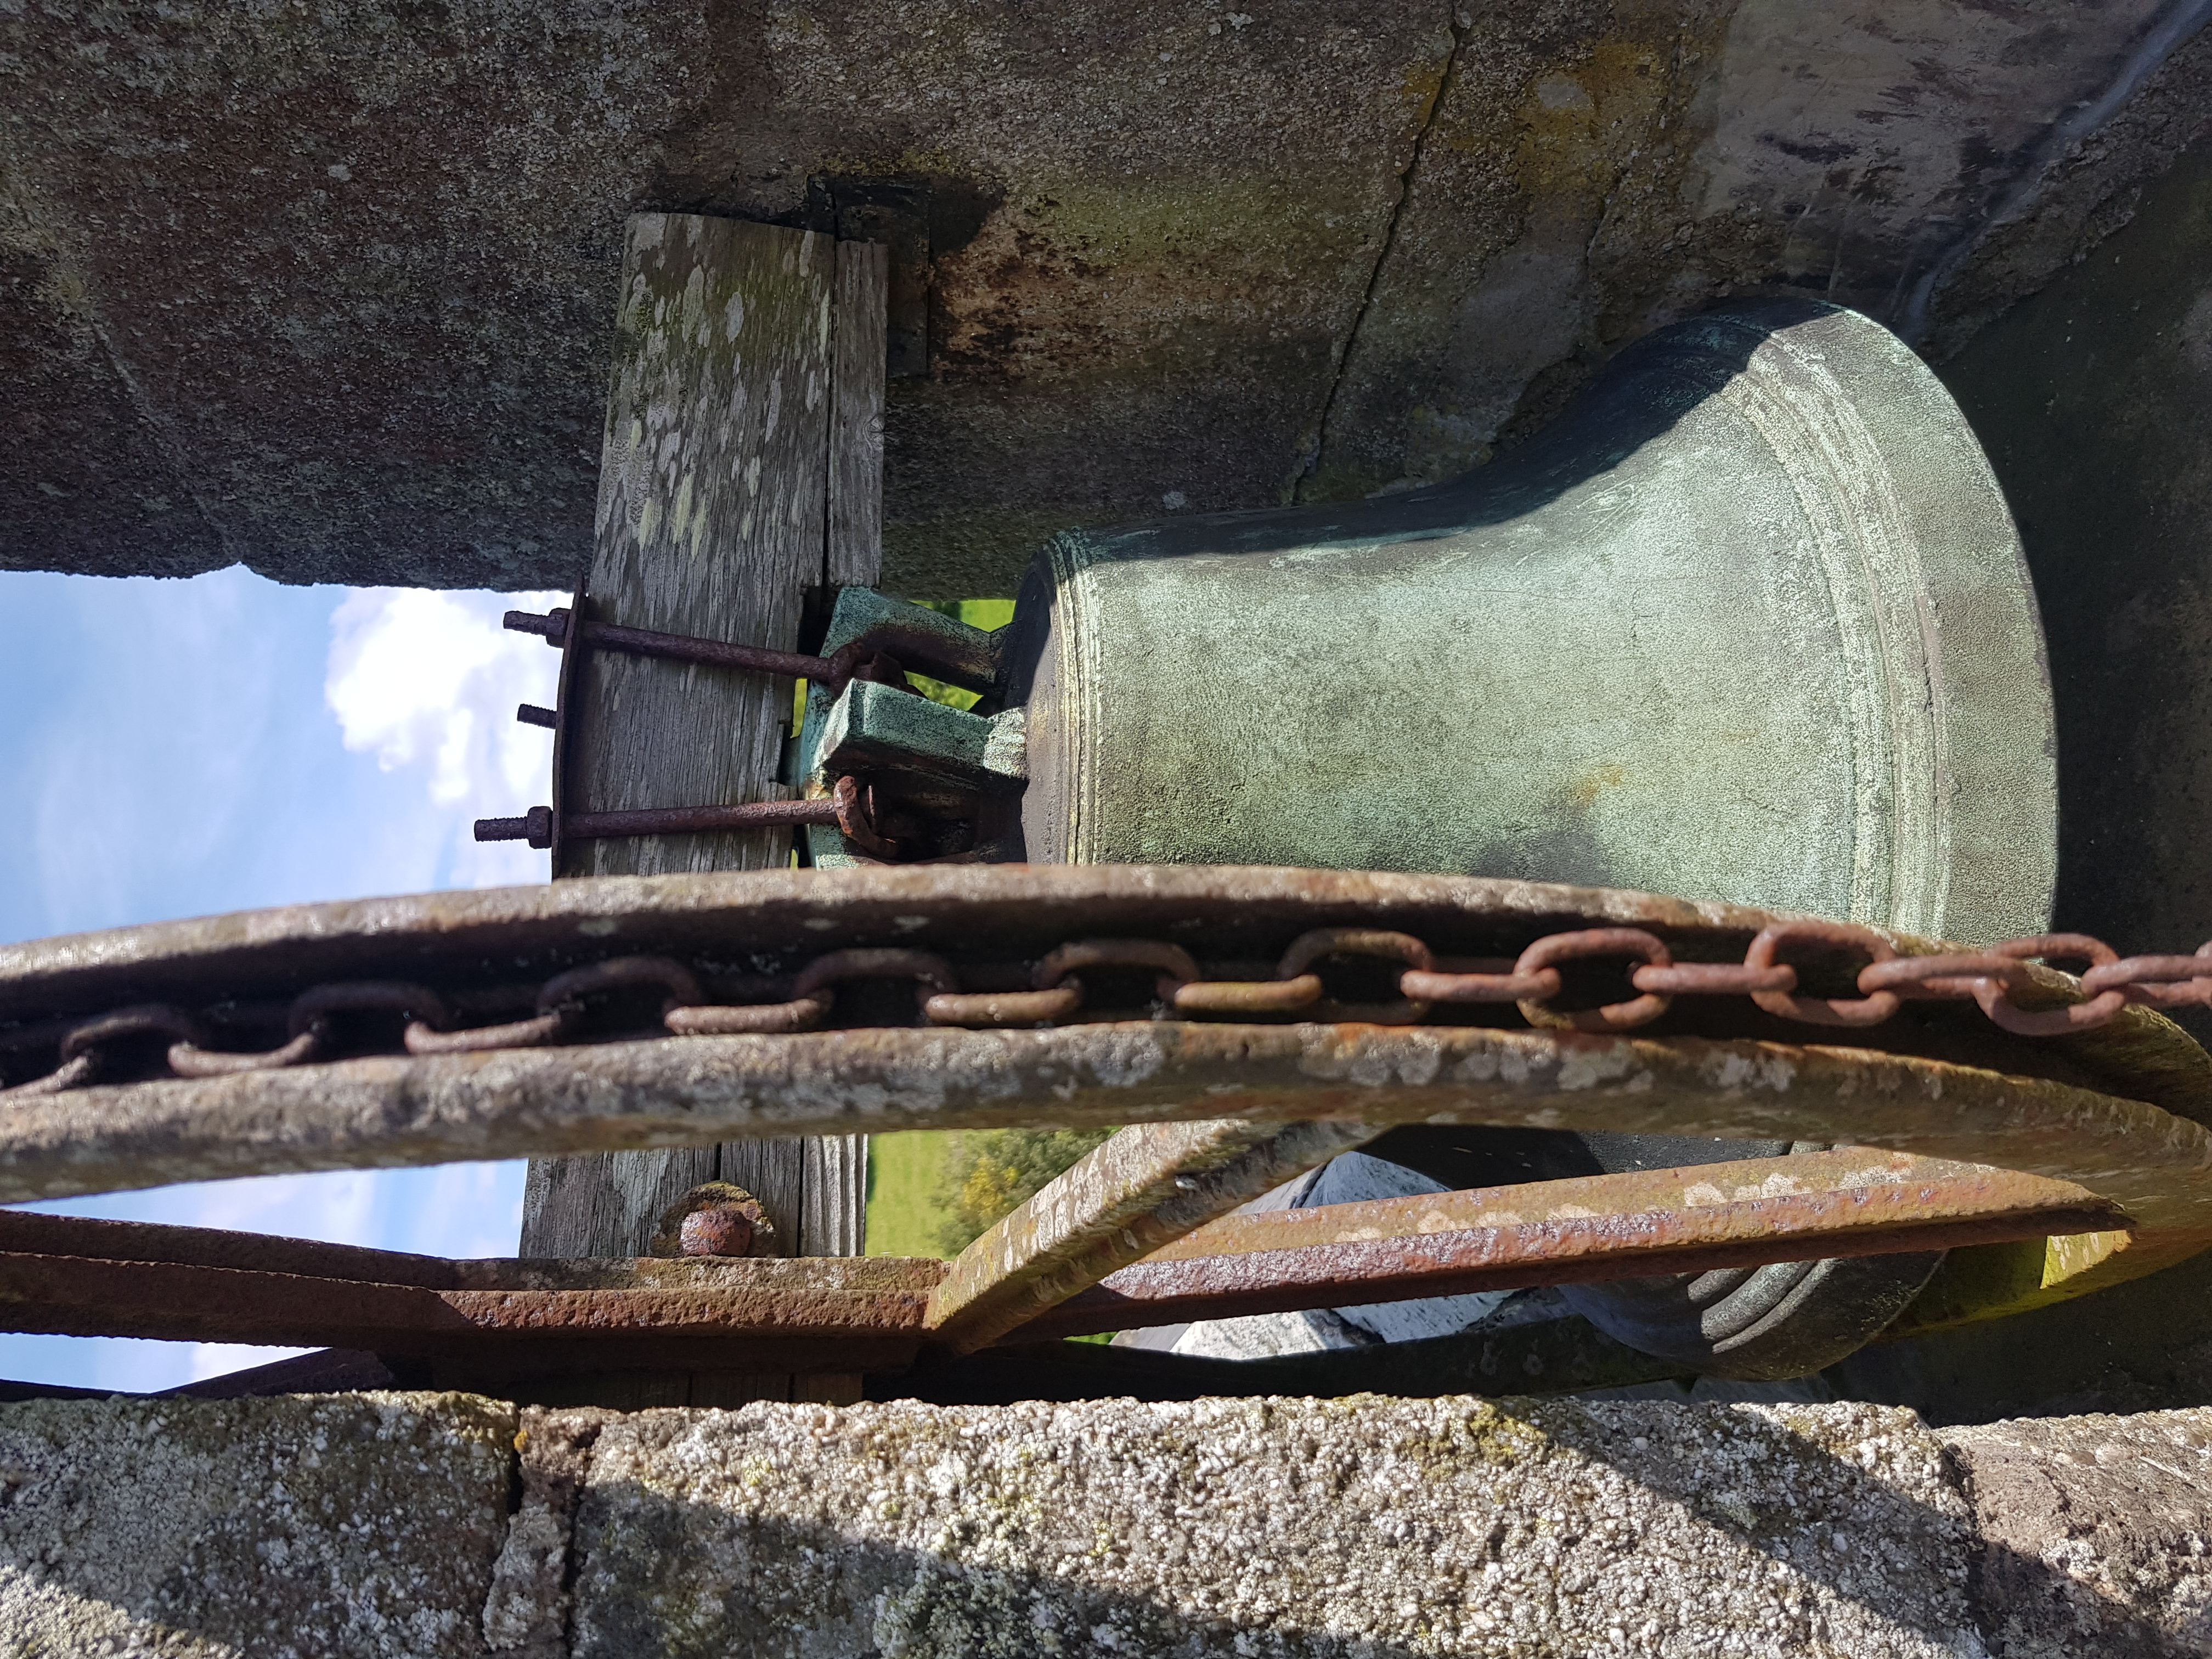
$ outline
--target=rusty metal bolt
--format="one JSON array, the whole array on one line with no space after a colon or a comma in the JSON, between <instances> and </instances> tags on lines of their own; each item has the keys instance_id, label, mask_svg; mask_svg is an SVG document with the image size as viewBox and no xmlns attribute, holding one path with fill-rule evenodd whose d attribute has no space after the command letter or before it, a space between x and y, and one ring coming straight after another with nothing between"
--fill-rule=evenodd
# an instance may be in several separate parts
<instances>
[{"instance_id":1,"label":"rusty metal bolt","mask_svg":"<svg viewBox=\"0 0 2212 1659\"><path fill-rule=\"evenodd\" d=\"M663 1212L650 1249L655 1257L739 1257L777 1255L775 1228L758 1200L744 1189L728 1182L711 1182L696 1187Z\"/></svg>"},{"instance_id":2,"label":"rusty metal bolt","mask_svg":"<svg viewBox=\"0 0 2212 1659\"><path fill-rule=\"evenodd\" d=\"M682 1255L741 1257L749 1254L754 1236L753 1221L742 1207L728 1204L717 1204L684 1215L679 1226L678 1248Z\"/></svg>"}]
</instances>

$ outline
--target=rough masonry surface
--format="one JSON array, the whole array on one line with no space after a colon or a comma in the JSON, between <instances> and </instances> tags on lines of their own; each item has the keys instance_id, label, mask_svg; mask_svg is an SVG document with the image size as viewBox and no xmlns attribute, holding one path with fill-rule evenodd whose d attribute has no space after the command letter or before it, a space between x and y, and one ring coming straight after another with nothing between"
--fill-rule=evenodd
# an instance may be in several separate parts
<instances>
[{"instance_id":1,"label":"rough masonry surface","mask_svg":"<svg viewBox=\"0 0 2212 1659\"><path fill-rule=\"evenodd\" d=\"M999 1659L999 1656L1579 1659L1601 1655L2039 1659L2212 1653L2212 1409L2008 1422L1937 1432L1893 1407L1359 1397L960 1407L753 1404L738 1411L526 1410L463 1395L367 1394L232 1401L125 1399L0 1406L0 1654L445 1659Z\"/></svg>"},{"instance_id":2,"label":"rough masonry surface","mask_svg":"<svg viewBox=\"0 0 2212 1659\"><path fill-rule=\"evenodd\" d=\"M2186 0L1916 6L1906 26L1880 0L1516 1L1463 8L1437 0L1091 0L1034 12L975 0L710 4L704 0L371 0L337 9L0 0L0 567L180 575L240 562L285 580L566 587L587 561L623 216L649 208L800 224L891 246L894 369L886 425L887 583L927 598L1012 594L1026 555L1051 531L1174 514L1340 498L1454 476L1543 422L1622 343L1733 294L1809 294L1861 307L1943 352L2127 220L2139 189L2205 127L2212 37L2185 38Z\"/></svg>"},{"instance_id":3,"label":"rough masonry surface","mask_svg":"<svg viewBox=\"0 0 2212 1659\"><path fill-rule=\"evenodd\" d=\"M214 1402L131 1399L28 1402L0 1407L0 1651L13 1656L159 1655L181 1659L238 1655L431 1659L482 1653L481 1618L492 1561L506 1534L515 1418L514 1407L462 1395L374 1394Z\"/></svg>"},{"instance_id":4,"label":"rough masonry surface","mask_svg":"<svg viewBox=\"0 0 2212 1659\"><path fill-rule=\"evenodd\" d=\"M942 1408L910 1405L648 1413L604 1421L574 1522L573 1650L579 1656L709 1653L930 1659L1024 1655L1289 1656L1836 1654L1863 1659L1979 1653L1966 1595L1966 1509L1940 1441L1908 1411L1867 1407L1771 1407L1359 1398L1333 1401L1286 1399Z\"/></svg>"}]
</instances>

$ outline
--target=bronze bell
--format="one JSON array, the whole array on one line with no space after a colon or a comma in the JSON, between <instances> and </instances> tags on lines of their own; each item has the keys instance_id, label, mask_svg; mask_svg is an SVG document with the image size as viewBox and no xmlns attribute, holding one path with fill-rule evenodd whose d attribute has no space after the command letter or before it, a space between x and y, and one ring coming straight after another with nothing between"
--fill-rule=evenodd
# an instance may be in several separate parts
<instances>
[{"instance_id":1,"label":"bronze bell","mask_svg":"<svg viewBox=\"0 0 2212 1659\"><path fill-rule=\"evenodd\" d=\"M1809 301L1743 304L1669 326L1622 353L1570 413L1528 443L1457 481L1348 504L1176 518L1057 537L1034 560L1012 626L994 636L861 590L842 596L824 653L887 627L985 700L966 713L864 683L812 696L803 743L813 793L854 770L909 805L925 854L1029 861L1251 864L1457 872L1638 889L1794 910L1978 942L2043 931L2057 857L2054 728L2037 606L2010 514L1978 444L1948 394L1909 347L1863 314ZM1632 1345L1739 1377L1800 1375L1851 1352L1909 1304L1941 1258L1917 1255L1582 1287L1575 1304ZM1787 1152L1780 1144L1650 1145L1620 1137L1413 1128L1368 1148L1455 1186ZM809 830L817 864L857 856L835 827Z\"/></svg>"},{"instance_id":2,"label":"bronze bell","mask_svg":"<svg viewBox=\"0 0 2212 1659\"><path fill-rule=\"evenodd\" d=\"M1456 482L1343 505L1180 518L1057 537L1034 561L1012 627L970 644L998 659L986 714L933 720L930 733L873 732L878 769L896 754L941 793L961 750L971 751L988 856L1051 862L1201 862L1464 872L1623 887L1759 904L1974 940L2037 932L2046 921L2056 857L2053 724L2035 599L2008 512L1979 446L1944 388L1905 343L1857 312L1791 301L1740 307L1669 326L1623 353L1572 411L1534 440ZM951 635L960 625L866 592L846 595L825 650L902 611ZM872 725L868 709L823 710L813 733L819 775ZM1018 815L991 810L1024 776ZM835 836L817 837L818 862L838 860Z\"/></svg>"}]
</instances>

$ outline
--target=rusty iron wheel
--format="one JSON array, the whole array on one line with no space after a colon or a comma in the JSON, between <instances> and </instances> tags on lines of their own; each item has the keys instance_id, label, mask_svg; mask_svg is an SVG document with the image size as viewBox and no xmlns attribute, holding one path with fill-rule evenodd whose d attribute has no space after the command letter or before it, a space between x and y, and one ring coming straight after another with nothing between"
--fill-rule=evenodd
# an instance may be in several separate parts
<instances>
[{"instance_id":1,"label":"rusty iron wheel","mask_svg":"<svg viewBox=\"0 0 2212 1659\"><path fill-rule=\"evenodd\" d=\"M1810 999L1851 999L1869 961L1961 954L1958 946L1873 930L1810 929L1761 909L1607 890L1450 877L1224 867L941 866L580 880L539 887L296 907L0 947L0 1064L13 1091L0 1121L0 1203L245 1174L926 1127L1127 1125L1193 1120L1334 1122L1365 1133L1416 1121L1869 1146L2075 1184L2076 1233L1958 1249L1907 1316L1922 1328L1998 1314L2138 1275L2212 1243L2212 1056L2146 1006L2038 1037L1991 1022L1984 981L2002 971L2004 1006L2033 1013L2088 1003L2080 981L2037 964L1948 967L1879 1026L1808 1027L1773 1012L1775 973L1727 971L1763 936L1787 932L1796 989ZM157 1041L122 1046L95 1074L38 1085L70 1034L121 1008L173 1007L241 1052L258 1029L276 1048L289 1009L318 988L366 982L427 988L457 1025L435 1052L409 1054L400 1011L358 1013L307 1062L205 1076L168 1075ZM1273 1016L1177 1019L1146 969L1094 969L1060 1024L976 1030L928 1024L931 997L1004 998L1025 1022L1040 967L1072 943L1101 939L1173 947L1213 981L1249 985L1320 973L1326 997ZM1631 1030L1531 1027L1506 996L1528 990L1509 969L1543 939L1627 929L1662 947L1569 960L1548 1015L1621 1006L1639 973L1665 972L1672 1002ZM710 1035L695 996L741 1007L792 1003L831 957L899 975L840 997L823 1029ZM1437 1003L1406 1024L1344 1018L1386 1001L1399 972L1455 976L1497 1001ZM1322 954L1313 937L1341 929L1401 941L1381 955ZM569 990L552 1020L543 1000L552 982ZM450 1051L474 1029L487 1046Z\"/></svg>"}]
</instances>

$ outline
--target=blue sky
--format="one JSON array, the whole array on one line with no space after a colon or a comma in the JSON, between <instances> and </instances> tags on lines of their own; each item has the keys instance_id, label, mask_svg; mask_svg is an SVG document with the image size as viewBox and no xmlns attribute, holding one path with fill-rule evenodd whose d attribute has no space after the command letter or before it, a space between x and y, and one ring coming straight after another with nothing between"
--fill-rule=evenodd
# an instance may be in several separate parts
<instances>
[{"instance_id":1,"label":"blue sky","mask_svg":"<svg viewBox=\"0 0 2212 1659\"><path fill-rule=\"evenodd\" d=\"M0 941L302 901L544 880L545 857L516 843L477 847L469 834L475 816L515 813L545 799L551 734L513 721L517 702L552 703L556 654L538 640L500 630L501 611L561 604L562 597L282 586L239 568L180 581L0 572L0 775L9 807L0 818ZM522 1165L503 1163L209 1183L33 1206L62 1212L246 1229L449 1255L510 1255L519 1236ZM0 1378L150 1390L252 1364L288 1351L0 1334Z\"/></svg>"}]
</instances>

